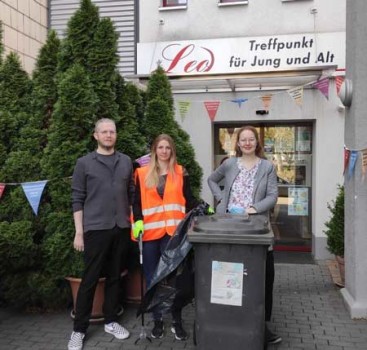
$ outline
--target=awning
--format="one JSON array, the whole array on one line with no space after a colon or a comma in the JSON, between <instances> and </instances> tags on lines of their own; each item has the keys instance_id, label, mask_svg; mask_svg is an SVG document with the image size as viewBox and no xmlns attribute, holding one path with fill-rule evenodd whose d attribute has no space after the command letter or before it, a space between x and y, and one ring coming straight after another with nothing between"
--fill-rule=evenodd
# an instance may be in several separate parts
<instances>
[{"instance_id":1,"label":"awning","mask_svg":"<svg viewBox=\"0 0 367 350\"><path fill-rule=\"evenodd\" d=\"M336 66L332 66L322 69L318 68L293 71L267 72L261 73L236 74L230 75L207 75L185 76L168 76L172 87L172 93L177 94L216 92L233 92L267 90L287 90L294 87L301 86L306 86L314 82L323 76L331 76L335 71ZM149 76L129 76L126 80L138 80L140 85L146 86L148 82Z\"/></svg>"}]
</instances>

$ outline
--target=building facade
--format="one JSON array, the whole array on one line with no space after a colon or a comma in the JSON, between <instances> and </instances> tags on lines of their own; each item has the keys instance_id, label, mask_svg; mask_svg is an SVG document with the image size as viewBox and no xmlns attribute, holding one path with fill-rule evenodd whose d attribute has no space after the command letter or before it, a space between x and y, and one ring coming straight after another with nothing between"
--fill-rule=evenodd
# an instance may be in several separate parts
<instances>
[{"instance_id":1,"label":"building facade","mask_svg":"<svg viewBox=\"0 0 367 350\"><path fill-rule=\"evenodd\" d=\"M0 20L2 24L3 41L5 49L5 55L12 51L18 53L24 69L30 74L33 70L39 50L45 42L47 38L48 22L48 0L0 0Z\"/></svg>"},{"instance_id":2,"label":"building facade","mask_svg":"<svg viewBox=\"0 0 367 350\"><path fill-rule=\"evenodd\" d=\"M214 203L206 179L224 158L233 155L236 129L248 123L258 128L267 156L277 166L279 186L279 199L271 218L277 249L311 251L317 259L328 258L329 254L326 248L325 223L330 215L326 204L333 200L337 192L337 185L343 183L343 149L345 112L337 93L345 68L345 0L279 0L217 1L163 0L159 1L141 0L139 4L139 35L137 57L137 73L142 83L159 64L165 69L170 78L174 94L177 120L189 134L204 172L202 196L207 202Z\"/></svg>"},{"instance_id":3,"label":"building facade","mask_svg":"<svg viewBox=\"0 0 367 350\"><path fill-rule=\"evenodd\" d=\"M120 57L118 68L121 74L125 76L134 74L136 69L136 37L137 33L136 10L135 0L92 0L92 3L99 7L100 17L110 17L114 24L116 32L119 34L118 43L118 53ZM49 0L50 12L50 28L55 29L61 39L65 35L65 31L67 27L67 23L70 18L80 6L80 0Z\"/></svg>"}]
</instances>

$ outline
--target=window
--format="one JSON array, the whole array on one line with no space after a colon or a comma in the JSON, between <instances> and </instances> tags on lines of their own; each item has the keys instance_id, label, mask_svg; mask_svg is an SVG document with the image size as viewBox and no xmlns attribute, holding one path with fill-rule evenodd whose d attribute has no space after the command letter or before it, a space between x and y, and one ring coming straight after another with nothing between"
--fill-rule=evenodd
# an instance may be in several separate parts
<instances>
[{"instance_id":1,"label":"window","mask_svg":"<svg viewBox=\"0 0 367 350\"><path fill-rule=\"evenodd\" d=\"M218 0L218 6L225 6L240 5L244 5L248 4L248 0Z\"/></svg>"},{"instance_id":2,"label":"window","mask_svg":"<svg viewBox=\"0 0 367 350\"><path fill-rule=\"evenodd\" d=\"M187 0L163 0L162 5L162 7L171 7L182 6L186 6L187 4Z\"/></svg>"}]
</instances>

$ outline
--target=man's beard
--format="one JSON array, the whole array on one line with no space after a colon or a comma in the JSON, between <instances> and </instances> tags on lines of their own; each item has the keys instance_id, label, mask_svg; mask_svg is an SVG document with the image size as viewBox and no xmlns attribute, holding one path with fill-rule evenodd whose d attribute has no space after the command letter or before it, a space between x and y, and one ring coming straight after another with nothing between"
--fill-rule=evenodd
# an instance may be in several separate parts
<instances>
[{"instance_id":1,"label":"man's beard","mask_svg":"<svg viewBox=\"0 0 367 350\"><path fill-rule=\"evenodd\" d=\"M104 145L100 143L99 142L99 147L105 150L105 151L109 151L114 150L115 144L111 145Z\"/></svg>"}]
</instances>

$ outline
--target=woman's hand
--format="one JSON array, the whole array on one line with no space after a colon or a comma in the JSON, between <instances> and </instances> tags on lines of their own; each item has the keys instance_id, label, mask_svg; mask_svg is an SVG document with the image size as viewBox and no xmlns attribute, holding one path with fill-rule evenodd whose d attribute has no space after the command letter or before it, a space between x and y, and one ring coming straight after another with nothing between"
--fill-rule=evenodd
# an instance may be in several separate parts
<instances>
[{"instance_id":1,"label":"woman's hand","mask_svg":"<svg viewBox=\"0 0 367 350\"><path fill-rule=\"evenodd\" d=\"M255 208L254 207L250 207L246 209L246 213L249 214L256 214L257 212Z\"/></svg>"}]
</instances>

